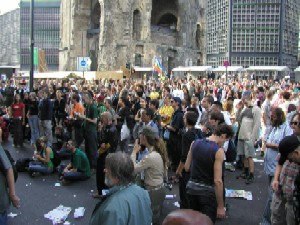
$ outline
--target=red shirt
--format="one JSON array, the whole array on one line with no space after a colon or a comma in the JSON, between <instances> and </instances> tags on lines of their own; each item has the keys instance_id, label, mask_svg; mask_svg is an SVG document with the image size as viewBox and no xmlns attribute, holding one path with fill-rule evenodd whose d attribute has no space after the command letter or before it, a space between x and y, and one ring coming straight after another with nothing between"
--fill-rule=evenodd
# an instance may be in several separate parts
<instances>
[{"instance_id":1,"label":"red shirt","mask_svg":"<svg viewBox=\"0 0 300 225\"><path fill-rule=\"evenodd\" d=\"M18 103L20 104L12 104L11 109L12 107L12 112L13 118L23 117L23 110L25 107L26 106L22 103Z\"/></svg>"}]
</instances>

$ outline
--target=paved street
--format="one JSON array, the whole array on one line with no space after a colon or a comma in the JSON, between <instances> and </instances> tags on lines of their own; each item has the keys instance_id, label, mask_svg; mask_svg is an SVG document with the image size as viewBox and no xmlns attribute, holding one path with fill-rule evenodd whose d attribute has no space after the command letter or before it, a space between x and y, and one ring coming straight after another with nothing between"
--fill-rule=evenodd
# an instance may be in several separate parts
<instances>
[{"instance_id":1,"label":"paved street","mask_svg":"<svg viewBox=\"0 0 300 225\"><path fill-rule=\"evenodd\" d=\"M21 206L19 210L11 207L8 213L12 212L19 215L10 220L10 225L43 225L52 224L50 220L44 218L44 214L55 208L61 204L73 208L67 220L72 224L77 225L87 224L97 200L93 199L91 195L95 189L96 182L94 174L88 181L79 182L66 186L55 187L59 177L55 174L47 176L40 176L32 178L26 173L19 173L19 177L16 185L17 193L21 199ZM236 180L236 175L241 171L233 172L226 172L226 187L236 189L242 189L253 192L253 201L249 201L240 199L227 199L227 203L231 204L227 219L216 222L220 225L233 225L237 224L250 225L258 224L266 201L266 189L267 177L260 171L262 167L261 163L255 163L256 167L256 178L255 183L249 186L244 184L244 180ZM16 148L11 147L11 142L3 143L3 147L9 150L16 159L24 157L31 157L33 150L26 143L24 149ZM173 204L178 201L178 185L174 185L173 190L168 192L168 194L174 194L177 198L170 200L165 200L165 205L162 220L171 211L178 208ZM86 211L84 217L80 219L74 219L74 209L80 207L85 207Z\"/></svg>"}]
</instances>

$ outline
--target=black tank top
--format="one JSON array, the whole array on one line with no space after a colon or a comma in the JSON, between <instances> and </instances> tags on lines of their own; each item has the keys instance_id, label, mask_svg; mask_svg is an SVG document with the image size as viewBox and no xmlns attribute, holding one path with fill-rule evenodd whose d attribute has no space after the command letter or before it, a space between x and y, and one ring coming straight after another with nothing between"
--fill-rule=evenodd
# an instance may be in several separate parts
<instances>
[{"instance_id":1,"label":"black tank top","mask_svg":"<svg viewBox=\"0 0 300 225\"><path fill-rule=\"evenodd\" d=\"M214 186L214 165L216 152L218 151L219 147L215 142L210 141L206 139L202 139L200 140L196 140L193 145L192 148L192 154L191 175L191 179L195 181L196 182L205 184L210 186Z\"/></svg>"}]
</instances>

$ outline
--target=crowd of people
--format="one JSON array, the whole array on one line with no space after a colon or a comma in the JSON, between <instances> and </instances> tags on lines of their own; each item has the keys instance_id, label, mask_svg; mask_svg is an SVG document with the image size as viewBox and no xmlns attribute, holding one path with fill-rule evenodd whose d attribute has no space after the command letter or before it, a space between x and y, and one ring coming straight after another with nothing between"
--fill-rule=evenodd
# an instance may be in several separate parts
<instances>
[{"instance_id":1,"label":"crowd of people","mask_svg":"<svg viewBox=\"0 0 300 225\"><path fill-rule=\"evenodd\" d=\"M180 209L191 209L205 214L210 224L226 217L226 212L224 179L226 179L224 165L226 161L231 164L231 169L242 168L243 172L237 177L239 182L244 178L247 185L255 185L254 160L257 148L261 149L260 154L264 159L264 170L268 177L269 194L261 224L284 224L295 225L299 222L300 174L299 176L300 112L299 97L300 85L289 81L241 80L233 79L226 82L222 79L216 80L185 76L162 81L158 79L138 80L124 79L120 80L108 79L92 81L70 79L66 80L35 80L33 89L30 93L27 81L12 79L1 82L0 95L1 112L11 123L13 138L13 147L20 148L26 142L35 147L34 160L29 165L30 176L53 173L57 170L63 184L76 180L86 180L95 172L97 191L93 196L100 200L93 213L89 224L159 224L165 194L166 182L179 182ZM66 155L70 157L70 163L66 165L57 165L54 159ZM9 163L1 152L1 160L9 172ZM19 205L15 193L11 199L15 205ZM1 185L4 185L4 176L0 173ZM191 211L182 211L188 215ZM5 212L0 206L0 213ZM108 194L104 191L109 189Z\"/></svg>"}]
</instances>

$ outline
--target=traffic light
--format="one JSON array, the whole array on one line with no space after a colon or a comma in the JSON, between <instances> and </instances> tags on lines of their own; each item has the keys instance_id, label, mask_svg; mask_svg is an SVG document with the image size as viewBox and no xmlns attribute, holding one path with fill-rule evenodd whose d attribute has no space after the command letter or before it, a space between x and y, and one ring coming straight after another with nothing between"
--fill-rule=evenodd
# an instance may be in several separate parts
<instances>
[{"instance_id":1,"label":"traffic light","mask_svg":"<svg viewBox=\"0 0 300 225\"><path fill-rule=\"evenodd\" d=\"M126 63L126 68L129 69L130 69L130 63Z\"/></svg>"}]
</instances>

